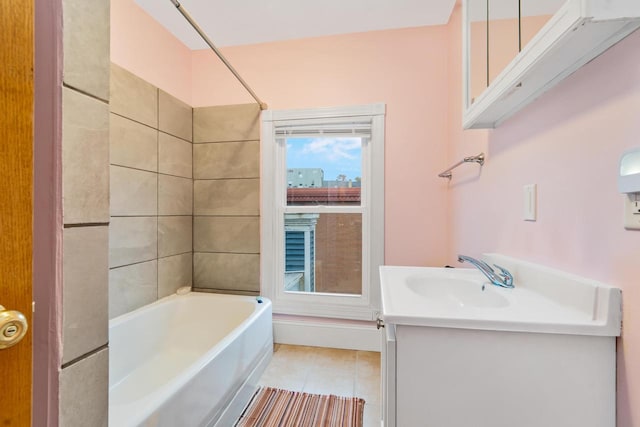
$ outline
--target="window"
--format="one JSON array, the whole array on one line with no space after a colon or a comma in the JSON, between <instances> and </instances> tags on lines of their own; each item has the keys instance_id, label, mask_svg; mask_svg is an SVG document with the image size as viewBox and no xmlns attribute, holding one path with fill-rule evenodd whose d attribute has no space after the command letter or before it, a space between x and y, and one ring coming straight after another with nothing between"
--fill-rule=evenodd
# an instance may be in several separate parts
<instances>
[{"instance_id":1,"label":"window","mask_svg":"<svg viewBox=\"0 0 640 427\"><path fill-rule=\"evenodd\" d=\"M268 111L263 112L262 243L262 290L274 303L274 312L283 313L361 319L373 319L379 306L379 289L378 266L383 263L384 235L383 231L384 189L384 104L363 106L310 110Z\"/></svg>"}]
</instances>

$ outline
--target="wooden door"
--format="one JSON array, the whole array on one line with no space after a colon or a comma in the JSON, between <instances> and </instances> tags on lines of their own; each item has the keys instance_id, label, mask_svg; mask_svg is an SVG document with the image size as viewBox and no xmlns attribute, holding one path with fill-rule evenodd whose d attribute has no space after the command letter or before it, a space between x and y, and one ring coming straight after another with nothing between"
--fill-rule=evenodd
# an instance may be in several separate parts
<instances>
[{"instance_id":1,"label":"wooden door","mask_svg":"<svg viewBox=\"0 0 640 427\"><path fill-rule=\"evenodd\" d=\"M33 171L34 83L33 78L34 56L34 0L0 1L0 304L8 310L18 310L27 317L29 328L27 335L15 346L0 350L0 426L12 426L27 427L31 425L32 343L32 261Z\"/></svg>"}]
</instances>

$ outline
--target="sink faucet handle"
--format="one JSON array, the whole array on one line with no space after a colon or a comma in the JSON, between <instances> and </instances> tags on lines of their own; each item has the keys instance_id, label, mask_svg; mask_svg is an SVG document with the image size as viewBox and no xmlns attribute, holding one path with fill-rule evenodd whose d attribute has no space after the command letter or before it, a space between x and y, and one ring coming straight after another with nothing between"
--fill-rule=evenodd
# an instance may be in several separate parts
<instances>
[{"instance_id":1,"label":"sink faucet handle","mask_svg":"<svg viewBox=\"0 0 640 427\"><path fill-rule=\"evenodd\" d=\"M506 269L496 264L494 264L495 267L499 270L500 270L502 278L503 278L505 285L510 286L513 284L513 277L511 273Z\"/></svg>"}]
</instances>

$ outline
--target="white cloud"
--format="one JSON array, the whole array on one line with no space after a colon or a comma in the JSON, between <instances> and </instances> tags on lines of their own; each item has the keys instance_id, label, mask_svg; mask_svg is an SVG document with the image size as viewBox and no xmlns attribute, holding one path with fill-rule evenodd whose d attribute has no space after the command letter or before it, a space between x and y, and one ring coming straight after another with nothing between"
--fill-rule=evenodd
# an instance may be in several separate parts
<instances>
[{"instance_id":1,"label":"white cloud","mask_svg":"<svg viewBox=\"0 0 640 427\"><path fill-rule=\"evenodd\" d=\"M322 157L330 161L335 161L343 159L350 160L357 159L359 153L354 151L361 149L361 138L350 138L316 138L305 144L301 151L301 154L311 154Z\"/></svg>"}]
</instances>

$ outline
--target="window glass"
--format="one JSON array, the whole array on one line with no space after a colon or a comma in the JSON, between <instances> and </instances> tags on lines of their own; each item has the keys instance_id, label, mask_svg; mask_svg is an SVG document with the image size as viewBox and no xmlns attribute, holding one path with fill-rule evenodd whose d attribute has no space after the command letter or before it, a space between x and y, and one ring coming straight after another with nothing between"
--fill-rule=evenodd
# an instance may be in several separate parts
<instances>
[{"instance_id":1,"label":"window glass","mask_svg":"<svg viewBox=\"0 0 640 427\"><path fill-rule=\"evenodd\" d=\"M285 290L289 292L308 292L358 295L362 294L362 213L348 213L292 214L285 214Z\"/></svg>"},{"instance_id":2,"label":"window glass","mask_svg":"<svg viewBox=\"0 0 640 427\"><path fill-rule=\"evenodd\" d=\"M362 137L288 137L286 141L286 168L287 206L324 205L359 205L362 170Z\"/></svg>"}]
</instances>

